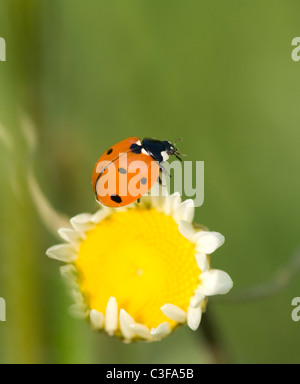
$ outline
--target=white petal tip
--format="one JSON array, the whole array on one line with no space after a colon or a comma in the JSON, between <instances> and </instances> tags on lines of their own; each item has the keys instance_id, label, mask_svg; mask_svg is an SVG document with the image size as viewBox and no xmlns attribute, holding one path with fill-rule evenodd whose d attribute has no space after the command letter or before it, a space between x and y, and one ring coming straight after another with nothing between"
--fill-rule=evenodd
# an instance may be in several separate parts
<instances>
[{"instance_id":1,"label":"white petal tip","mask_svg":"<svg viewBox=\"0 0 300 384\"><path fill-rule=\"evenodd\" d=\"M128 341L132 340L135 336L135 334L131 327L131 325L134 325L135 323L134 319L123 309L122 310L121 308L119 317L120 327L123 337Z\"/></svg>"},{"instance_id":2,"label":"white petal tip","mask_svg":"<svg viewBox=\"0 0 300 384\"><path fill-rule=\"evenodd\" d=\"M90 221L95 224L97 224L99 223L107 217L111 212L112 211L108 208L104 207L103 208L99 210L91 217Z\"/></svg>"},{"instance_id":3,"label":"white petal tip","mask_svg":"<svg viewBox=\"0 0 300 384\"><path fill-rule=\"evenodd\" d=\"M148 327L142 324L140 324L134 323L136 324L131 324L130 327L135 334L136 336L148 341L152 340L152 337L150 331Z\"/></svg>"},{"instance_id":4,"label":"white petal tip","mask_svg":"<svg viewBox=\"0 0 300 384\"><path fill-rule=\"evenodd\" d=\"M197 331L200 325L202 317L202 311L200 307L195 308L191 306L190 306L188 310L187 321L187 323L190 329L194 331Z\"/></svg>"},{"instance_id":5,"label":"white petal tip","mask_svg":"<svg viewBox=\"0 0 300 384\"><path fill-rule=\"evenodd\" d=\"M193 243L195 242L195 238L196 232L192 224L185 221L179 221L178 224L178 228L181 235Z\"/></svg>"},{"instance_id":6,"label":"white petal tip","mask_svg":"<svg viewBox=\"0 0 300 384\"><path fill-rule=\"evenodd\" d=\"M77 303L75 304L70 306L69 309L69 314L73 317L77 319L86 319L88 316L88 311L85 305L84 305Z\"/></svg>"},{"instance_id":7,"label":"white petal tip","mask_svg":"<svg viewBox=\"0 0 300 384\"><path fill-rule=\"evenodd\" d=\"M57 245L50 248L46 251L46 255L50 258L67 263L71 263L76 261L78 257L78 256L73 246L72 246L68 244L60 244L62 245Z\"/></svg>"},{"instance_id":8,"label":"white petal tip","mask_svg":"<svg viewBox=\"0 0 300 384\"><path fill-rule=\"evenodd\" d=\"M190 302L190 306L196 308L200 307L202 303L205 299L205 295L200 291L202 290L197 290L196 289L195 294L191 299Z\"/></svg>"},{"instance_id":9,"label":"white petal tip","mask_svg":"<svg viewBox=\"0 0 300 384\"><path fill-rule=\"evenodd\" d=\"M70 222L73 228L77 231L82 232L86 232L93 228L95 224L92 221L93 215L87 213L83 213L74 217L70 220Z\"/></svg>"},{"instance_id":10,"label":"white petal tip","mask_svg":"<svg viewBox=\"0 0 300 384\"><path fill-rule=\"evenodd\" d=\"M196 254L196 261L199 269L202 273L208 271L210 266L209 258L208 257L206 254Z\"/></svg>"},{"instance_id":11,"label":"white petal tip","mask_svg":"<svg viewBox=\"0 0 300 384\"><path fill-rule=\"evenodd\" d=\"M197 234L197 245L196 247L197 251L203 254L211 254L224 244L225 240L225 237L221 234L217 232L214 232L202 231Z\"/></svg>"},{"instance_id":12,"label":"white petal tip","mask_svg":"<svg viewBox=\"0 0 300 384\"><path fill-rule=\"evenodd\" d=\"M112 297L111 297L108 302L106 309L105 318L105 328L106 332L110 335L113 335L116 330L117 330L118 326L118 306L116 298Z\"/></svg>"},{"instance_id":13,"label":"white petal tip","mask_svg":"<svg viewBox=\"0 0 300 384\"><path fill-rule=\"evenodd\" d=\"M105 319L103 314L95 310L91 310L90 315L90 319L91 325L94 330L102 330L104 326Z\"/></svg>"},{"instance_id":14,"label":"white petal tip","mask_svg":"<svg viewBox=\"0 0 300 384\"><path fill-rule=\"evenodd\" d=\"M174 218L177 222L184 221L190 223L193 221L195 213L195 205L193 200L189 199L181 203L178 207L174 213Z\"/></svg>"},{"instance_id":15,"label":"white petal tip","mask_svg":"<svg viewBox=\"0 0 300 384\"><path fill-rule=\"evenodd\" d=\"M62 228L58 230L58 233L61 238L68 243L76 245L79 243L81 238L82 238L78 232L76 230L68 228Z\"/></svg>"},{"instance_id":16,"label":"white petal tip","mask_svg":"<svg viewBox=\"0 0 300 384\"><path fill-rule=\"evenodd\" d=\"M77 271L74 265L70 264L67 264L60 267L60 272L61 276L65 279L66 282L72 286L74 286L74 284L77 288Z\"/></svg>"},{"instance_id":17,"label":"white petal tip","mask_svg":"<svg viewBox=\"0 0 300 384\"><path fill-rule=\"evenodd\" d=\"M218 270L211 270L204 273L200 276L202 282L201 287L202 291L204 292L206 296L220 295L224 295L228 293L233 287L233 282L230 276L226 272Z\"/></svg>"},{"instance_id":18,"label":"white petal tip","mask_svg":"<svg viewBox=\"0 0 300 384\"><path fill-rule=\"evenodd\" d=\"M162 307L161 306L161 310L164 314L166 316L170 319L174 321L182 324L186 322L186 312L177 306L171 304L167 304Z\"/></svg>"},{"instance_id":19,"label":"white petal tip","mask_svg":"<svg viewBox=\"0 0 300 384\"><path fill-rule=\"evenodd\" d=\"M163 323L161 323L155 330L154 327L151 331L151 336L156 340L160 340L167 336L171 333L171 327L169 323L165 322Z\"/></svg>"}]
</instances>

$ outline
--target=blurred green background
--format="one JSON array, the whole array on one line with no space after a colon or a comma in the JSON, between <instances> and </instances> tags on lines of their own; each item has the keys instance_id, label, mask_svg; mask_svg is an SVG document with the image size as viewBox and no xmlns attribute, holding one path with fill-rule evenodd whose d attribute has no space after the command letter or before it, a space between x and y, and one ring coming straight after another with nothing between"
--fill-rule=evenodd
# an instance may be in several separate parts
<instances>
[{"instance_id":1,"label":"blurred green background","mask_svg":"<svg viewBox=\"0 0 300 384\"><path fill-rule=\"evenodd\" d=\"M180 147L190 160L205 160L205 205L197 210L196 221L226 235L227 242L213 257L213 267L228 271L235 283L234 294L254 284L267 282L300 246L299 110L300 88L300 64L291 61L292 39L300 34L300 1L246 0L211 1L109 0L0 0L0 37L6 38L7 62L0 62L0 123L8 129L7 146L0 142L0 296L7 301L7 323L0 323L0 363L206 363L215 362L203 335L183 328L161 343L125 345L114 339L92 333L86 323L70 317L67 310L71 300L58 271L59 264L45 257L45 250L58 241L47 230L38 216L26 178L30 159L21 123L24 112L33 120L37 131L37 148L34 159L36 175L45 194L58 210L71 216L96 209L90 183L92 169L100 154L112 144L130 136L147 136L173 140L184 137ZM240 363L299 363L300 324L291 321L292 299L300 295L299 274L282 294L263 300L234 302L219 299L210 301L210 314L217 329L217 338L227 351L227 362Z\"/></svg>"}]
</instances>

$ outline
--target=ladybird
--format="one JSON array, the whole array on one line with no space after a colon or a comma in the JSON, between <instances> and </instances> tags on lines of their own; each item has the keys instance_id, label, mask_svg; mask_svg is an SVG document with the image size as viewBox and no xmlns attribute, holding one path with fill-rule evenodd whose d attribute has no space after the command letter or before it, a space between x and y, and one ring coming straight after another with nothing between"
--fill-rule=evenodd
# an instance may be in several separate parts
<instances>
[{"instance_id":1,"label":"ladybird","mask_svg":"<svg viewBox=\"0 0 300 384\"><path fill-rule=\"evenodd\" d=\"M92 186L98 202L103 205L108 207L115 208L123 207L140 200L140 198L148 192L159 179L161 183L160 173L166 171L163 165L172 155L176 156L181 162L180 154L174 144L169 141L161 141L156 139L146 138L143 140L137 137L131 137L109 148L99 159L94 169L92 180Z\"/></svg>"}]
</instances>

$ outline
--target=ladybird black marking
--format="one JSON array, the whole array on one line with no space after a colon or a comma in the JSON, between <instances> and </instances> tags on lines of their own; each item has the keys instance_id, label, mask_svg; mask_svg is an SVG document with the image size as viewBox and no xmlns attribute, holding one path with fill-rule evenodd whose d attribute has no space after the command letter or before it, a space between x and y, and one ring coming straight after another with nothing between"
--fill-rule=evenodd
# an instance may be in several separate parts
<instances>
[{"instance_id":1,"label":"ladybird black marking","mask_svg":"<svg viewBox=\"0 0 300 384\"><path fill-rule=\"evenodd\" d=\"M107 155L110 155L113 151L113 149L111 148L107 151Z\"/></svg>"},{"instance_id":2,"label":"ladybird black marking","mask_svg":"<svg viewBox=\"0 0 300 384\"><path fill-rule=\"evenodd\" d=\"M138 145L139 144L132 144L130 148L131 152L135 154L141 154L142 152L143 147Z\"/></svg>"},{"instance_id":3,"label":"ladybird black marking","mask_svg":"<svg viewBox=\"0 0 300 384\"><path fill-rule=\"evenodd\" d=\"M144 185L148 184L147 183L147 177L146 179L145 177L141 179L141 183Z\"/></svg>"},{"instance_id":4,"label":"ladybird black marking","mask_svg":"<svg viewBox=\"0 0 300 384\"><path fill-rule=\"evenodd\" d=\"M126 174L127 172L125 168L119 168L118 170L120 174Z\"/></svg>"},{"instance_id":5,"label":"ladybird black marking","mask_svg":"<svg viewBox=\"0 0 300 384\"><path fill-rule=\"evenodd\" d=\"M114 200L114 202L119 204L122 203L122 200L120 196L118 195L113 195L110 197L113 202Z\"/></svg>"}]
</instances>

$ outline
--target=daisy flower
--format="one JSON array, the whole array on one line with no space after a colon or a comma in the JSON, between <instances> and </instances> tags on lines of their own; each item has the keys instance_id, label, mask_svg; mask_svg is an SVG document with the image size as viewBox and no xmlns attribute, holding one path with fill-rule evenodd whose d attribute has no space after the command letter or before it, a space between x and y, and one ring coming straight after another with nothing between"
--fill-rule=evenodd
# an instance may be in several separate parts
<instances>
[{"instance_id":1,"label":"daisy flower","mask_svg":"<svg viewBox=\"0 0 300 384\"><path fill-rule=\"evenodd\" d=\"M163 339L180 326L186 324L194 331L198 329L202 316L205 311L208 297L221 294L227 294L233 286L232 280L226 272L210 268L210 255L224 243L224 238L220 233L208 231L206 228L193 224L195 207L192 200L182 201L178 193L171 195L155 196L151 194L144 196L140 204L136 203L128 207L119 209L102 208L94 214L83 213L71 219L71 227L59 229L59 234L66 243L50 248L47 252L48 257L64 262L61 271L72 291L75 303L71 308L72 314L88 319L93 329L97 331L104 331L110 335L120 337L125 343L140 340L151 342Z\"/></svg>"}]
</instances>

